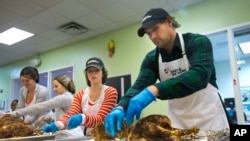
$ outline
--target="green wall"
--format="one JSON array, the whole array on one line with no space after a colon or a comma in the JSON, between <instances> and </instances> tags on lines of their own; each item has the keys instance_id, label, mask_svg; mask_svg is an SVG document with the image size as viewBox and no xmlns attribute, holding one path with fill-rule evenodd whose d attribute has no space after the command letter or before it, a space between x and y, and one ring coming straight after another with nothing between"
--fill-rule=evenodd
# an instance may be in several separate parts
<instances>
[{"instance_id":1,"label":"green wall","mask_svg":"<svg viewBox=\"0 0 250 141\"><path fill-rule=\"evenodd\" d=\"M142 60L147 52L154 48L154 46L146 36L139 38L136 33L140 23L124 28L82 41L40 54L40 58L42 63L37 69L42 72L72 65L74 66L74 80L77 90L79 90L86 87L85 79L83 73L86 60L90 57L97 56L103 59L105 65L108 70L109 76L114 76L126 74L132 74L132 84L135 80ZM179 32L191 32L202 33L212 31L226 27L243 23L246 23L250 21L249 8L250 4L250 0L207 0L206 2L171 13L181 25L182 26L176 30ZM34 56L0 67L0 89L4 89L4 92L0 94L0 99L7 98L11 102L11 79L19 77L19 72L24 66L29 65L29 60L34 58ZM167 101L156 100L158 101L152 104L143 110L142 117L151 114L166 114ZM108 57L107 45L111 38L116 42L116 51L113 58Z\"/></svg>"}]
</instances>

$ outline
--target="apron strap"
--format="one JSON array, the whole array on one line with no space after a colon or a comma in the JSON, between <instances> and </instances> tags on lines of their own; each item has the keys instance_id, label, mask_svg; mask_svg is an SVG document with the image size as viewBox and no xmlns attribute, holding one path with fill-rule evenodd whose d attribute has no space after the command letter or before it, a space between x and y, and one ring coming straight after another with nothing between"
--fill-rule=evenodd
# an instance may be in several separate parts
<instances>
[{"instance_id":1,"label":"apron strap","mask_svg":"<svg viewBox=\"0 0 250 141\"><path fill-rule=\"evenodd\" d=\"M185 67L187 71L189 70L189 66L188 61L185 50L185 46L184 41L182 34L178 33L178 34L180 41L182 52L183 58L185 63Z\"/></svg>"}]
</instances>

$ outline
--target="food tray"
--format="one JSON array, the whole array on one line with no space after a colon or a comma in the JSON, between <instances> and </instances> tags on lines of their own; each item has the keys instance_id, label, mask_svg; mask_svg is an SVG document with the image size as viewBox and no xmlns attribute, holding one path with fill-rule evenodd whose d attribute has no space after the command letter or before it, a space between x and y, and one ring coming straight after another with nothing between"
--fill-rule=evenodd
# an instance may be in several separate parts
<instances>
[{"instance_id":1,"label":"food tray","mask_svg":"<svg viewBox=\"0 0 250 141\"><path fill-rule=\"evenodd\" d=\"M182 136L180 140L183 141L230 141L230 137L229 130L227 129L222 129L224 130L216 131L209 130L203 131L199 131L199 133L194 135L192 134L193 135Z\"/></svg>"},{"instance_id":2,"label":"food tray","mask_svg":"<svg viewBox=\"0 0 250 141\"><path fill-rule=\"evenodd\" d=\"M55 137L55 135L53 134L46 134L44 135L34 136L20 137L16 138L12 138L0 139L0 141L42 141L52 139L56 138Z\"/></svg>"},{"instance_id":3,"label":"food tray","mask_svg":"<svg viewBox=\"0 0 250 141\"><path fill-rule=\"evenodd\" d=\"M45 140L43 141L95 141L89 137L82 137L80 138L71 138L59 139Z\"/></svg>"}]
</instances>

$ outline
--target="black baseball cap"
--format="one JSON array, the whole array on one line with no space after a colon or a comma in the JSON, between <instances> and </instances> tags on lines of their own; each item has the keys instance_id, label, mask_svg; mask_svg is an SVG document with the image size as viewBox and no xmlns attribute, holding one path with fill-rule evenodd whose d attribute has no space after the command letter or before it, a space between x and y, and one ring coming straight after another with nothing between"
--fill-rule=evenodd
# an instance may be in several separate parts
<instances>
[{"instance_id":1,"label":"black baseball cap","mask_svg":"<svg viewBox=\"0 0 250 141\"><path fill-rule=\"evenodd\" d=\"M93 57L93 58L88 59L86 63L86 67L85 70L86 70L90 67L95 67L99 69L100 69L104 68L104 64L102 60L101 59L97 57Z\"/></svg>"},{"instance_id":2,"label":"black baseball cap","mask_svg":"<svg viewBox=\"0 0 250 141\"><path fill-rule=\"evenodd\" d=\"M139 37L143 37L145 33L145 28L153 27L155 25L160 22L164 20L169 16L170 16L169 13L165 10L161 8L153 8L148 11L147 12L143 17L142 22L142 26L138 29L137 33Z\"/></svg>"}]
</instances>

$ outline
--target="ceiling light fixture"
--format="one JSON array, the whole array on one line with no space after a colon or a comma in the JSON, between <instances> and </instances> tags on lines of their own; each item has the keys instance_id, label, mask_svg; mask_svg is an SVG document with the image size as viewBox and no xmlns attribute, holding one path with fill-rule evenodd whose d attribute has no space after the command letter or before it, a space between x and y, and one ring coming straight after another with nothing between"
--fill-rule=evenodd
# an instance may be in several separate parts
<instances>
[{"instance_id":1,"label":"ceiling light fixture","mask_svg":"<svg viewBox=\"0 0 250 141\"><path fill-rule=\"evenodd\" d=\"M247 54L250 53L250 42L242 42L244 43L240 43L239 46L241 49L243 53L243 54Z\"/></svg>"},{"instance_id":2,"label":"ceiling light fixture","mask_svg":"<svg viewBox=\"0 0 250 141\"><path fill-rule=\"evenodd\" d=\"M14 27L11 28L1 33L0 34L0 43L2 43L8 45L12 45L16 43L26 39L30 37L34 36L34 34Z\"/></svg>"}]
</instances>

